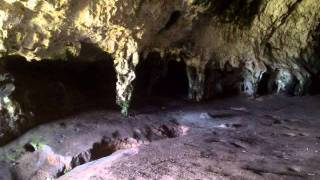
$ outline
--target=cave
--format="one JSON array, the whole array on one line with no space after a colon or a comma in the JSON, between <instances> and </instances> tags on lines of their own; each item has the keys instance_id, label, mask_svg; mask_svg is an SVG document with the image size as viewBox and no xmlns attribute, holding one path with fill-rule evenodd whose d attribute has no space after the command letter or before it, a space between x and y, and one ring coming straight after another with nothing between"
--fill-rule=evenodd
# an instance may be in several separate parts
<instances>
[{"instance_id":1,"label":"cave","mask_svg":"<svg viewBox=\"0 0 320 180\"><path fill-rule=\"evenodd\" d=\"M178 62L169 58L166 60L162 60L159 53L151 53L146 60L140 63L140 64L137 68L136 89L136 93L142 96L153 96L173 98L187 98L189 86L188 81L186 64L182 61Z\"/></svg>"},{"instance_id":2,"label":"cave","mask_svg":"<svg viewBox=\"0 0 320 180\"><path fill-rule=\"evenodd\" d=\"M274 92L275 86L275 85L271 78L272 74L267 72L263 74L259 83L258 84L258 89L257 91L258 95L266 95L270 93Z\"/></svg>"},{"instance_id":3,"label":"cave","mask_svg":"<svg viewBox=\"0 0 320 180\"><path fill-rule=\"evenodd\" d=\"M115 0L99 1L77 0L0 0L0 180L76 180L161 179L165 180L230 179L289 179L320 179L320 112L320 3L316 0L150 0Z\"/></svg>"},{"instance_id":4,"label":"cave","mask_svg":"<svg viewBox=\"0 0 320 180\"><path fill-rule=\"evenodd\" d=\"M152 89L153 89L151 93L152 94L160 96L166 96L178 98L186 98L188 94L188 86L189 88L188 82L188 78L186 72L186 66L184 62L169 61L167 66L167 73L157 81L154 85Z\"/></svg>"}]
</instances>

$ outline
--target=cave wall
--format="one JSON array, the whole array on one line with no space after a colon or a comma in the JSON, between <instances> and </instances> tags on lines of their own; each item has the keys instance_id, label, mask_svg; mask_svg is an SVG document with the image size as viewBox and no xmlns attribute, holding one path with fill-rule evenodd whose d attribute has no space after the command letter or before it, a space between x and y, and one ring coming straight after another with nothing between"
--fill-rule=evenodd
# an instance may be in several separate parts
<instances>
[{"instance_id":1,"label":"cave wall","mask_svg":"<svg viewBox=\"0 0 320 180\"><path fill-rule=\"evenodd\" d=\"M117 108L115 103L116 91L116 74L112 62L108 57L101 54L104 60L98 58L94 62L82 61L79 58L68 61L58 60L53 61L49 60L27 62L22 56L9 56L2 60L4 69L7 71L0 76L1 95L0 128L0 146L34 126L76 114L99 109L113 109Z\"/></svg>"},{"instance_id":2,"label":"cave wall","mask_svg":"<svg viewBox=\"0 0 320 180\"><path fill-rule=\"evenodd\" d=\"M0 57L5 58L12 55L19 55L30 61L35 60L69 60L73 57L86 57L81 60L92 61L96 59L95 54L80 53L87 49L86 44L90 44L111 55L117 78L116 88L117 104L121 106L123 114L127 114L134 87L133 83L136 77L136 68L139 63L148 57L148 53L159 53L161 59L167 62L166 57L170 57L177 61L183 61L186 65L186 71L189 82L189 98L199 101L205 97L209 97L217 91L228 91L231 87L238 86L239 90L250 95L256 95L259 90L259 84L265 84L265 75L269 74L270 85L266 85L272 92L299 95L307 93L311 84L315 84L312 80L318 79L320 66L319 62L319 33L320 3L316 0L169 0L29 0L0 0ZM15 90L6 84L14 84L12 78L7 77L7 71L3 65L0 70L3 77L1 100L1 109L9 117L14 103L15 115L20 113L19 103L6 92ZM231 78L232 84L228 83ZM217 78L217 74L222 78Z\"/></svg>"}]
</instances>

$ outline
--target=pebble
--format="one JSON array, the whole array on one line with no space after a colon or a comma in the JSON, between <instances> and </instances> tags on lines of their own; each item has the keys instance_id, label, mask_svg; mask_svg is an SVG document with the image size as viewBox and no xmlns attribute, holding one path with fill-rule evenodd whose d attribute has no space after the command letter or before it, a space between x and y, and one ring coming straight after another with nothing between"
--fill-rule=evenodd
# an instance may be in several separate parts
<instances>
[{"instance_id":1,"label":"pebble","mask_svg":"<svg viewBox=\"0 0 320 180\"><path fill-rule=\"evenodd\" d=\"M302 168L298 166L291 166L293 167L288 167L288 170L292 172L296 172L300 173L302 170Z\"/></svg>"},{"instance_id":2,"label":"pebble","mask_svg":"<svg viewBox=\"0 0 320 180\"><path fill-rule=\"evenodd\" d=\"M243 107L232 107L229 109L236 111L248 112L247 108Z\"/></svg>"},{"instance_id":3,"label":"pebble","mask_svg":"<svg viewBox=\"0 0 320 180\"><path fill-rule=\"evenodd\" d=\"M285 136L291 137L295 137L298 136L294 133L289 132L287 133L282 134Z\"/></svg>"},{"instance_id":4,"label":"pebble","mask_svg":"<svg viewBox=\"0 0 320 180\"><path fill-rule=\"evenodd\" d=\"M200 119L211 119L211 116L207 113L201 113L200 115Z\"/></svg>"}]
</instances>

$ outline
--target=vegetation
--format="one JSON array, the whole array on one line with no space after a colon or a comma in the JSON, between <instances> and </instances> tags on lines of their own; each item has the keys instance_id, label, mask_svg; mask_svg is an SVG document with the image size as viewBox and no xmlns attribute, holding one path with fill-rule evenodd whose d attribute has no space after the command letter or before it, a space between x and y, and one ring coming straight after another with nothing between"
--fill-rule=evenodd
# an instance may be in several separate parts
<instances>
[{"instance_id":1,"label":"vegetation","mask_svg":"<svg viewBox=\"0 0 320 180\"><path fill-rule=\"evenodd\" d=\"M129 108L130 106L130 102L128 101L122 101L120 105L122 109L121 112L123 116L127 117L128 115Z\"/></svg>"},{"instance_id":2,"label":"vegetation","mask_svg":"<svg viewBox=\"0 0 320 180\"><path fill-rule=\"evenodd\" d=\"M46 143L39 137L33 137L30 143L29 143L35 151L40 150L42 150L44 147Z\"/></svg>"}]
</instances>

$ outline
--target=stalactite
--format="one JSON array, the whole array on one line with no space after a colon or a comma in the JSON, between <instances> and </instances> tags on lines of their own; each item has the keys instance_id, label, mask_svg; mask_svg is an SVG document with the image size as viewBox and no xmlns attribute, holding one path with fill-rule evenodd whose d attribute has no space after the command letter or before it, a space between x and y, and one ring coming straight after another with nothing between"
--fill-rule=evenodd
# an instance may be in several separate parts
<instances>
[{"instance_id":1,"label":"stalactite","mask_svg":"<svg viewBox=\"0 0 320 180\"><path fill-rule=\"evenodd\" d=\"M242 91L246 94L251 96L255 96L257 95L258 87L259 83L262 78L264 73L268 71L267 70L266 66L262 63L258 63L258 62L253 60L246 63L243 74L243 78Z\"/></svg>"},{"instance_id":2,"label":"stalactite","mask_svg":"<svg viewBox=\"0 0 320 180\"><path fill-rule=\"evenodd\" d=\"M135 72L135 68L139 60L139 56L137 52L132 52L134 53L126 52L129 53L124 59L123 54L124 56L123 52L119 52L115 60L115 67L117 75L116 93L117 93L116 103L121 107L121 111L123 115L127 116L132 96L133 88L132 82L135 80L136 76Z\"/></svg>"},{"instance_id":3,"label":"stalactite","mask_svg":"<svg viewBox=\"0 0 320 180\"><path fill-rule=\"evenodd\" d=\"M199 64L197 63L201 62L200 56L194 56L186 61L187 66L187 70L186 70L189 82L189 91L188 95L189 99L198 101L198 102L202 100L204 95L205 83L205 67L206 63Z\"/></svg>"},{"instance_id":4,"label":"stalactite","mask_svg":"<svg viewBox=\"0 0 320 180\"><path fill-rule=\"evenodd\" d=\"M283 93L288 93L292 88L293 90L293 85L295 80L293 75L290 70L286 69L279 69L277 74L275 82L277 86L277 91L276 91L278 94Z\"/></svg>"}]
</instances>

